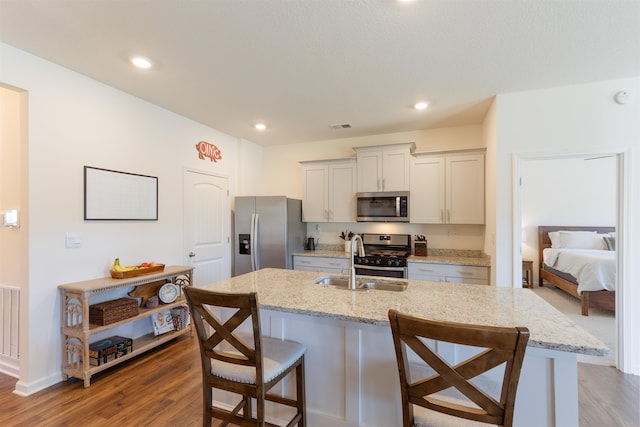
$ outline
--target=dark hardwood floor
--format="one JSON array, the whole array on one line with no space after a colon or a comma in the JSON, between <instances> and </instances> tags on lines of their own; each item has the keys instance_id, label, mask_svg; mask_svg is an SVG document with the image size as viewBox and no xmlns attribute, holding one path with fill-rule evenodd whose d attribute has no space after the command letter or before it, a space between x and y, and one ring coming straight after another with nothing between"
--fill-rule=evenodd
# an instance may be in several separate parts
<instances>
[{"instance_id":1,"label":"dark hardwood floor","mask_svg":"<svg viewBox=\"0 0 640 427\"><path fill-rule=\"evenodd\" d=\"M0 374L0 425L5 426L174 426L201 426L201 368L196 339L183 337L159 347L155 350L93 377L91 387L84 389L82 380L72 379L58 384L28 397L21 397L12 393L17 379ZM623 374L611 367L583 364L579 364L580 427L640 427L639 390L640 377Z\"/></svg>"}]
</instances>

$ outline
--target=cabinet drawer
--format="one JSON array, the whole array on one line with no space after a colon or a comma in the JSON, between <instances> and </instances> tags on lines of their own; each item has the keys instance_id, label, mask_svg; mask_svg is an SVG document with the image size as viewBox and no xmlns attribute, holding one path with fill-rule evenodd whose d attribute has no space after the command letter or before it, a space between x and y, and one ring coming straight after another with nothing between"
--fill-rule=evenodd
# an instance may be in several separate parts
<instances>
[{"instance_id":1,"label":"cabinet drawer","mask_svg":"<svg viewBox=\"0 0 640 427\"><path fill-rule=\"evenodd\" d=\"M440 264L414 263L408 262L408 273L410 279L434 280L432 279L423 279L423 277L438 277L455 278L468 279L489 280L489 270L487 267L479 266L468 266L460 265ZM455 280L446 280L452 282Z\"/></svg>"},{"instance_id":2,"label":"cabinet drawer","mask_svg":"<svg viewBox=\"0 0 640 427\"><path fill-rule=\"evenodd\" d=\"M300 256L294 256L293 259L294 269L297 270L326 271L339 273L346 272L349 267L349 261L346 259L326 257Z\"/></svg>"}]
</instances>

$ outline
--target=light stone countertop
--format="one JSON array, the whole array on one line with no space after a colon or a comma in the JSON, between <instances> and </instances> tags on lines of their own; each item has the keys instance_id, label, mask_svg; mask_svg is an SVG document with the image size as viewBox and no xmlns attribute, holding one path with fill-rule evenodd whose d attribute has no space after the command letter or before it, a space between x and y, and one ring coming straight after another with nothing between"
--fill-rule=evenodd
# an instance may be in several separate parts
<instances>
[{"instance_id":1,"label":"light stone countertop","mask_svg":"<svg viewBox=\"0 0 640 427\"><path fill-rule=\"evenodd\" d=\"M529 346L568 352L599 356L606 355L609 350L604 344L575 324L568 318L529 289L502 288L491 286L408 280L408 288L402 292L375 290L359 290L353 291L315 284L315 280L328 275L327 273L268 268L206 285L202 288L225 292L257 292L261 309L287 312L319 317L385 326L389 325L387 312L391 308L419 317L456 322L497 326L524 326L530 329Z\"/></svg>"},{"instance_id":2,"label":"light stone countertop","mask_svg":"<svg viewBox=\"0 0 640 427\"><path fill-rule=\"evenodd\" d=\"M437 255L430 255L426 257L412 255L407 258L408 262L413 262L431 264L444 264L459 265L474 266L491 267L491 262L489 256L482 256L478 257L474 256ZM320 249L315 251L307 250L293 253L293 255L304 256L327 257L349 259L349 253L343 251L329 250L324 250Z\"/></svg>"}]
</instances>

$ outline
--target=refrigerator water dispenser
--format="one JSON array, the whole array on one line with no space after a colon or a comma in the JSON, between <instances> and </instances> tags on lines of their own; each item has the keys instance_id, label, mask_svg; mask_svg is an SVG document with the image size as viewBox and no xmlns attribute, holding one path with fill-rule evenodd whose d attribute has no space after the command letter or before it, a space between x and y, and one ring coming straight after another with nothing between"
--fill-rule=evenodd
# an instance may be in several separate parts
<instances>
[{"instance_id":1,"label":"refrigerator water dispenser","mask_svg":"<svg viewBox=\"0 0 640 427\"><path fill-rule=\"evenodd\" d=\"M250 234L239 234L239 254L242 255L250 255L251 253L250 249L251 243L251 238Z\"/></svg>"}]
</instances>

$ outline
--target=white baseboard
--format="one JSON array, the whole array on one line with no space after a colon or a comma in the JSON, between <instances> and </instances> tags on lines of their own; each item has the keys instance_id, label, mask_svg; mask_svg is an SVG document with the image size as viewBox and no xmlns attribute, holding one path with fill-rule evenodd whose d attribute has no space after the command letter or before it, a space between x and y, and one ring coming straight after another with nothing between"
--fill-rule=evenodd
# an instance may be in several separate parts
<instances>
[{"instance_id":1,"label":"white baseboard","mask_svg":"<svg viewBox=\"0 0 640 427\"><path fill-rule=\"evenodd\" d=\"M16 383L15 389L13 393L17 395L25 397L33 394L49 387L58 383L62 381L62 377L60 372L49 377L40 379L40 380L34 382L28 383L24 381L20 380Z\"/></svg>"}]
</instances>

